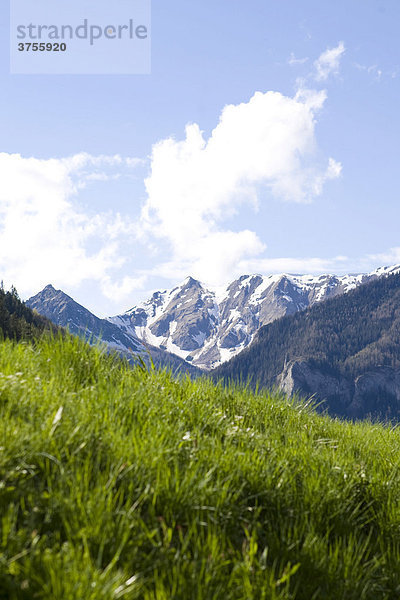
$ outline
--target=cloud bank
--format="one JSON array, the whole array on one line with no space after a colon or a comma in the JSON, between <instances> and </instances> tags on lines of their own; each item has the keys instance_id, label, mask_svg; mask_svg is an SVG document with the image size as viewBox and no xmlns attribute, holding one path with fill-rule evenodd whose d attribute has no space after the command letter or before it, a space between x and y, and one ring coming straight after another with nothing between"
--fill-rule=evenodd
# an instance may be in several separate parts
<instances>
[{"instance_id":1,"label":"cloud bank","mask_svg":"<svg viewBox=\"0 0 400 600\"><path fill-rule=\"evenodd\" d=\"M172 278L185 276L189 273L211 283L227 280L239 271L243 261L259 256L265 249L265 243L251 230L232 231L224 227L225 222L244 208L257 210L262 198L274 197L284 201L303 203L310 202L321 193L326 182L340 176L341 164L331 158L320 163L315 133L316 117L327 99L324 91L301 90L292 98L276 92L257 93L246 103L225 106L218 123L207 140L197 124L188 124L184 140L164 139L153 147L151 159L151 172L145 183L148 196L142 212L142 225L147 234L168 241L171 253L171 259L157 266L157 272Z\"/></svg>"},{"instance_id":2,"label":"cloud bank","mask_svg":"<svg viewBox=\"0 0 400 600\"><path fill-rule=\"evenodd\" d=\"M245 272L308 271L326 270L341 262L340 257L332 260L287 258L270 259L266 252L267 230L241 224L241 217L247 212L254 214L274 199L284 202L309 203L322 194L326 183L341 176L342 165L332 157L322 157L318 147L316 132L317 120L327 98L326 91L309 90L305 82L293 97L272 91L255 93L247 102L225 106L213 131L207 137L196 123L187 124L184 139L168 138L154 144L150 158L149 173L145 181L146 197L139 220L134 220L133 213L121 215L113 210L89 214L78 202L81 190L89 185L118 179L125 170L134 169L146 161L118 156L94 156L81 152L71 157L45 160L4 153L0 154L0 278L4 278L6 285L15 284L23 296L32 293L50 282L62 288L75 288L86 282L95 282L95 290L115 303L127 301L133 293L145 288L152 276L157 282L161 277L176 281L190 274L212 285L220 285ZM326 50L314 63L314 71L307 77L322 82L338 71L345 48L341 41L336 48ZM307 61L291 55L290 65L302 64ZM135 267L127 268L135 244Z\"/></svg>"},{"instance_id":3,"label":"cloud bank","mask_svg":"<svg viewBox=\"0 0 400 600\"><path fill-rule=\"evenodd\" d=\"M7 285L15 284L21 293L31 293L48 283L63 286L76 286L88 279L100 282L103 291L106 295L111 281L110 273L124 262L123 256L120 252L120 236L131 229L129 222L118 214L106 213L89 216L73 202L78 193L93 177L108 179L107 170L123 167L131 168L136 165L135 159L124 159L119 156L92 156L83 152L68 158L46 160L34 158L25 158L18 154L0 153L0 272ZM122 283L124 290L129 284L128 280ZM118 293L114 286L112 294Z\"/></svg>"}]
</instances>

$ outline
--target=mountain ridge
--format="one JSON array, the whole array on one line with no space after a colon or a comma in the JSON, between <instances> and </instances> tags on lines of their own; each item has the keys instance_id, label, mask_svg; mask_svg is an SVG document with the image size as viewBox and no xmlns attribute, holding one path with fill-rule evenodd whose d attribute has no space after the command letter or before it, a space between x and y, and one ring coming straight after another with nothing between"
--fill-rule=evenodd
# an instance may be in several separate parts
<instances>
[{"instance_id":1,"label":"mountain ridge","mask_svg":"<svg viewBox=\"0 0 400 600\"><path fill-rule=\"evenodd\" d=\"M124 353L132 351L146 357L148 348L156 363L163 365L176 359L178 369L185 368L193 374L203 371L210 371L233 358L250 346L260 328L284 316L295 314L330 298L344 294L368 282L391 273L400 272L400 266L381 267L369 274L335 275L243 275L222 289L210 289L190 275L179 285L169 290L155 291L149 299L134 306L124 313L101 320L66 294L49 284L40 292L27 301L27 305L49 318L57 325L68 326L71 331L88 339L93 336L106 342L110 348Z\"/></svg>"},{"instance_id":2,"label":"mountain ridge","mask_svg":"<svg viewBox=\"0 0 400 600\"><path fill-rule=\"evenodd\" d=\"M162 349L152 347L145 344L134 335L127 333L106 319L100 319L61 290L56 290L52 284L48 284L42 291L28 299L25 304L57 325L68 328L70 332L83 338L90 343L104 343L110 351L118 352L130 360L135 360L135 357L139 357L147 363L152 359L155 365L162 367L166 366L175 371L188 372L193 375L199 374L195 368L176 357L162 351Z\"/></svg>"},{"instance_id":3,"label":"mountain ridge","mask_svg":"<svg viewBox=\"0 0 400 600\"><path fill-rule=\"evenodd\" d=\"M376 419L400 419L400 273L394 273L386 277L377 278L349 292L317 304L302 312L283 317L261 328L249 348L212 372L213 377L226 381L235 381L263 388L278 387L290 396L296 394L307 397L312 396L333 415L354 418L363 418L369 415Z\"/></svg>"},{"instance_id":4,"label":"mountain ridge","mask_svg":"<svg viewBox=\"0 0 400 600\"><path fill-rule=\"evenodd\" d=\"M388 267L382 267L369 273L339 276L333 275L290 275L286 274L270 275L243 275L231 283L223 290L213 291L191 276L187 277L182 284L169 290L157 291L147 300L122 313L108 319L128 333L154 346L163 348L202 369L208 371L231 359L249 346L260 327L288 314L293 314L328 298L345 293L376 278L395 272L400 272L400 265Z\"/></svg>"}]
</instances>

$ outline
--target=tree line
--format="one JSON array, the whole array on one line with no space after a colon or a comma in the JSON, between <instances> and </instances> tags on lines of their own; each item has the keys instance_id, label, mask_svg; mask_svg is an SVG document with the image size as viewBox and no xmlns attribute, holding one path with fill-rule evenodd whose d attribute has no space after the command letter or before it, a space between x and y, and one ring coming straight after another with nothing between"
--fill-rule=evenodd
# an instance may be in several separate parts
<instances>
[{"instance_id":1,"label":"tree line","mask_svg":"<svg viewBox=\"0 0 400 600\"><path fill-rule=\"evenodd\" d=\"M9 291L4 290L3 281L0 285L0 339L13 339L17 341L24 340L32 340L42 335L44 331L56 331L57 329L49 320L27 307L21 300L15 287L13 285Z\"/></svg>"}]
</instances>

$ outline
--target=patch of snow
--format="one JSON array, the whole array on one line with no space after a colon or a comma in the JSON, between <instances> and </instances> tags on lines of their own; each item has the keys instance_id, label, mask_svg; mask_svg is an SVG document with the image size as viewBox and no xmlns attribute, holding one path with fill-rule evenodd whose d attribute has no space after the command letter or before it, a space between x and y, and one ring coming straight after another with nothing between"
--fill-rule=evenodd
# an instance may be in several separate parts
<instances>
[{"instance_id":1,"label":"patch of snow","mask_svg":"<svg viewBox=\"0 0 400 600\"><path fill-rule=\"evenodd\" d=\"M235 356L241 352L246 346L247 345L243 343L239 345L228 349L219 347L220 359L219 364L214 366L218 366L218 365L228 361Z\"/></svg>"},{"instance_id":2,"label":"patch of snow","mask_svg":"<svg viewBox=\"0 0 400 600\"><path fill-rule=\"evenodd\" d=\"M236 308L230 310L228 321L230 323L242 318L242 314Z\"/></svg>"},{"instance_id":3,"label":"patch of snow","mask_svg":"<svg viewBox=\"0 0 400 600\"><path fill-rule=\"evenodd\" d=\"M283 275L269 275L271 276L262 277L262 280L259 285L254 291L250 298L249 297L248 303L254 305L258 305L262 300L261 295L262 297L267 290L273 285L279 282Z\"/></svg>"},{"instance_id":4,"label":"patch of snow","mask_svg":"<svg viewBox=\"0 0 400 600\"><path fill-rule=\"evenodd\" d=\"M214 286L211 291L210 294L215 300L218 305L221 305L223 301L227 299L229 295L228 287L226 286Z\"/></svg>"},{"instance_id":5,"label":"patch of snow","mask_svg":"<svg viewBox=\"0 0 400 600\"><path fill-rule=\"evenodd\" d=\"M158 337L153 334L148 327L135 327L135 332L137 337L145 343L147 343L156 347L160 347L160 345L165 345L166 339L165 337L161 336Z\"/></svg>"},{"instance_id":6,"label":"patch of snow","mask_svg":"<svg viewBox=\"0 0 400 600\"><path fill-rule=\"evenodd\" d=\"M186 360L187 357L191 355L191 353L192 352L183 350L172 342L173 341L169 338L167 341L166 345L167 351L178 356L179 357L185 360Z\"/></svg>"},{"instance_id":7,"label":"patch of snow","mask_svg":"<svg viewBox=\"0 0 400 600\"><path fill-rule=\"evenodd\" d=\"M217 345L218 339L218 333L216 333L211 337L203 344L202 348L200 348L193 353L197 360L198 359L207 352L213 347Z\"/></svg>"}]
</instances>

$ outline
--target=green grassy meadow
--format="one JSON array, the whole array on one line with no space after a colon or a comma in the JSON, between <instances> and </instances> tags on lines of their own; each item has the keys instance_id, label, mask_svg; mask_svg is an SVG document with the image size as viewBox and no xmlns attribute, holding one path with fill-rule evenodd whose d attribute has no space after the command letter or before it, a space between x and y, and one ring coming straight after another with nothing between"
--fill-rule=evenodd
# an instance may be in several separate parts
<instances>
[{"instance_id":1,"label":"green grassy meadow","mask_svg":"<svg viewBox=\"0 0 400 600\"><path fill-rule=\"evenodd\" d=\"M66 334L55 339L46 336L34 344L8 341L0 342L0 599L93 600L132 599L155 600L234 600L400 599L400 432L395 428L367 423L345 423L315 414L310 406L289 401L276 394L255 394L245 389L216 386L206 379L176 381L170 373L131 366Z\"/></svg>"}]
</instances>

